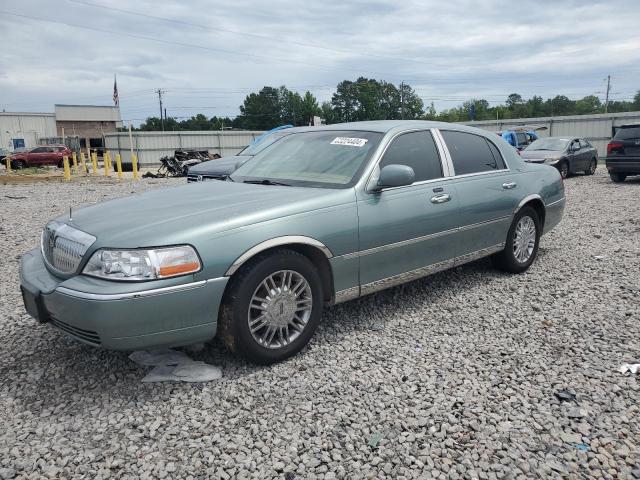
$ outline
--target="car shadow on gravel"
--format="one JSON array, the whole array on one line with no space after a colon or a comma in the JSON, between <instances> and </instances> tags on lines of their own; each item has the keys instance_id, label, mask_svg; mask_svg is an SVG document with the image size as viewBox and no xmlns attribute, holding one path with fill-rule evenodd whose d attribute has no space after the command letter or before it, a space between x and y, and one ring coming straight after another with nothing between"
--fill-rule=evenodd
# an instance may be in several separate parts
<instances>
[{"instance_id":1,"label":"car shadow on gravel","mask_svg":"<svg viewBox=\"0 0 640 480\"><path fill-rule=\"evenodd\" d=\"M108 351L87 346L68 338L50 326L40 325L25 333L22 341L29 346L0 369L0 373L10 373L19 378L20 401L35 414L39 415L72 405L79 410L91 409L101 402L135 401L147 403L164 402L175 393L200 392L205 384L191 383L141 383L149 367L140 367L128 358L129 352ZM189 352L190 357L223 367L223 379L210 385L216 389L223 389L241 379L264 373L264 369L294 368L301 371L313 369L325 349L344 341L352 335L388 335L384 324L386 318L404 315L417 304L420 308L463 289L471 289L480 285L490 284L492 280L507 275L493 269L488 258L443 272L327 309L311 342L301 353L285 362L271 366L252 365L228 352L216 338L198 352ZM32 321L24 314L24 322Z\"/></svg>"}]
</instances>

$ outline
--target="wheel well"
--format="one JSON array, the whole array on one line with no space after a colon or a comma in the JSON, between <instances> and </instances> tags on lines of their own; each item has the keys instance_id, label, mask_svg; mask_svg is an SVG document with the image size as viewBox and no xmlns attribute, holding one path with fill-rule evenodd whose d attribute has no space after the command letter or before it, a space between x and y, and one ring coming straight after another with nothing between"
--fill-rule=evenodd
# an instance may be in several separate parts
<instances>
[{"instance_id":1,"label":"wheel well","mask_svg":"<svg viewBox=\"0 0 640 480\"><path fill-rule=\"evenodd\" d=\"M329 260L322 250L311 245L310 244L286 244L280 245L261 251L244 262L245 263L250 261L257 256L267 255L272 252L284 249L292 250L308 258L317 269L321 279L325 302L331 302L334 294L333 287L333 276L331 266ZM230 277L233 278L236 272Z\"/></svg>"},{"instance_id":2,"label":"wheel well","mask_svg":"<svg viewBox=\"0 0 640 480\"><path fill-rule=\"evenodd\" d=\"M545 217L545 207L543 203L540 199L532 199L523 205L522 207L529 206L533 208L536 212L538 216L542 230L544 229Z\"/></svg>"}]
</instances>

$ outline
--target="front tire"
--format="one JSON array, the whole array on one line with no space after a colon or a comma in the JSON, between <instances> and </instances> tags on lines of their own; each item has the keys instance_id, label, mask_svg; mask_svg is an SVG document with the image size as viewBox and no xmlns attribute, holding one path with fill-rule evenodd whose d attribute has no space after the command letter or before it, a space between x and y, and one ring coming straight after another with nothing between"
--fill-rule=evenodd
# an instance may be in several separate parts
<instances>
[{"instance_id":1,"label":"front tire","mask_svg":"<svg viewBox=\"0 0 640 480\"><path fill-rule=\"evenodd\" d=\"M597 161L595 158L591 160L589 167L584 173L587 175L594 175L596 171L597 167Z\"/></svg>"},{"instance_id":2,"label":"front tire","mask_svg":"<svg viewBox=\"0 0 640 480\"><path fill-rule=\"evenodd\" d=\"M627 176L627 175L620 173L610 173L610 177L613 182L616 183L620 183L624 182Z\"/></svg>"},{"instance_id":3,"label":"front tire","mask_svg":"<svg viewBox=\"0 0 640 480\"><path fill-rule=\"evenodd\" d=\"M568 178L569 174L569 164L564 160L562 160L558 165L558 169L562 178L563 179L564 179Z\"/></svg>"},{"instance_id":4,"label":"front tire","mask_svg":"<svg viewBox=\"0 0 640 480\"><path fill-rule=\"evenodd\" d=\"M13 169L17 169L17 170L26 168L27 166L26 162L22 160L15 160L11 162L11 164Z\"/></svg>"},{"instance_id":5,"label":"front tire","mask_svg":"<svg viewBox=\"0 0 640 480\"><path fill-rule=\"evenodd\" d=\"M532 207L525 206L516 214L508 233L505 247L503 251L491 257L493 263L496 268L513 273L520 273L526 271L534 261L537 255L541 233L540 221L536 212Z\"/></svg>"},{"instance_id":6,"label":"front tire","mask_svg":"<svg viewBox=\"0 0 640 480\"><path fill-rule=\"evenodd\" d=\"M233 276L221 308L219 319L219 335L229 350L242 356L252 362L260 364L270 364L281 361L298 353L309 341L318 325L322 312L324 299L320 275L310 260L306 257L292 250L283 249L257 256L245 265Z\"/></svg>"}]
</instances>

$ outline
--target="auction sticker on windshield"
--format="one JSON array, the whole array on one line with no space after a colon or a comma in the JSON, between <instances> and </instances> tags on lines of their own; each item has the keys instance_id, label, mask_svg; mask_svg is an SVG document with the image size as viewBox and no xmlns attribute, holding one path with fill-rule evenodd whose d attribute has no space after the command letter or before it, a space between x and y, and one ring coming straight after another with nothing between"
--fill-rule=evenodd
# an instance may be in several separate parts
<instances>
[{"instance_id":1,"label":"auction sticker on windshield","mask_svg":"<svg viewBox=\"0 0 640 480\"><path fill-rule=\"evenodd\" d=\"M357 147L361 147L365 145L368 139L360 138L337 137L330 143L336 145L344 145Z\"/></svg>"}]
</instances>

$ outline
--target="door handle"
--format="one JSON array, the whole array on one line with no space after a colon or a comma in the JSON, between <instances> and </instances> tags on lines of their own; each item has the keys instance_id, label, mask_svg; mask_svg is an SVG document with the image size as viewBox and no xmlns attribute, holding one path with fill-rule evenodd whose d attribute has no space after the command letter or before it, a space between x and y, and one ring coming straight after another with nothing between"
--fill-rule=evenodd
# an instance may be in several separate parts
<instances>
[{"instance_id":1,"label":"door handle","mask_svg":"<svg viewBox=\"0 0 640 480\"><path fill-rule=\"evenodd\" d=\"M514 182L508 182L502 184L503 189L508 190L508 189L512 189L516 188L517 184Z\"/></svg>"},{"instance_id":2,"label":"door handle","mask_svg":"<svg viewBox=\"0 0 640 480\"><path fill-rule=\"evenodd\" d=\"M433 196L430 201L435 204L439 204L447 202L451 200L451 198L449 194L441 194L439 195Z\"/></svg>"}]
</instances>

